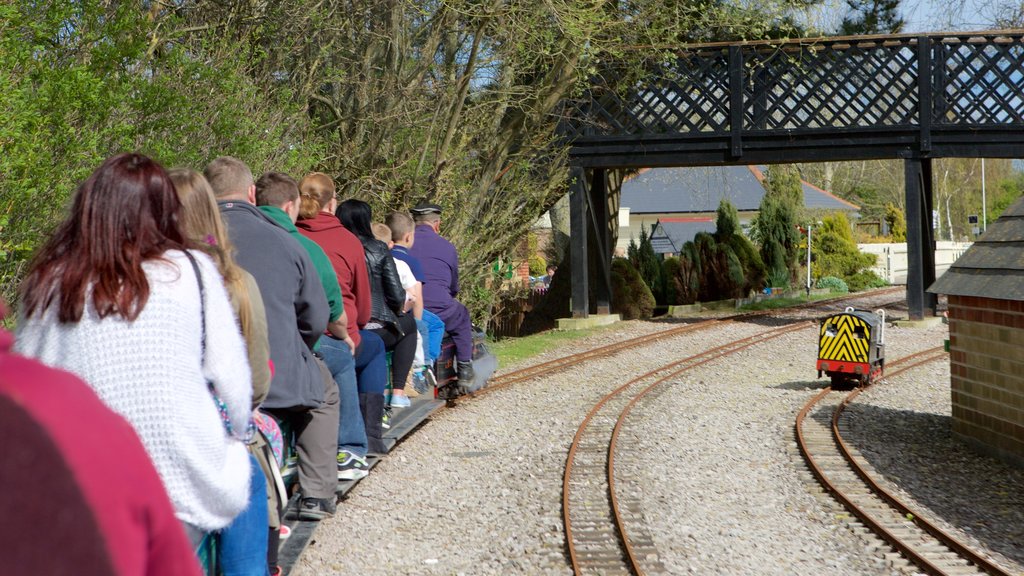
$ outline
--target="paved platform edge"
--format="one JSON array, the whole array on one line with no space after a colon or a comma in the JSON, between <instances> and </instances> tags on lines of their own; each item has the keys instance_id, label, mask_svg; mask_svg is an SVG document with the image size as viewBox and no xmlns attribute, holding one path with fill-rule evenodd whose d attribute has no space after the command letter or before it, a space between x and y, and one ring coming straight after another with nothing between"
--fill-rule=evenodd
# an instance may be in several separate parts
<instances>
[{"instance_id":1,"label":"paved platform edge","mask_svg":"<svg viewBox=\"0 0 1024 576\"><path fill-rule=\"evenodd\" d=\"M609 314L607 315L591 315L586 318L561 318L557 320L557 330L578 330L610 325L622 320L618 314Z\"/></svg>"}]
</instances>

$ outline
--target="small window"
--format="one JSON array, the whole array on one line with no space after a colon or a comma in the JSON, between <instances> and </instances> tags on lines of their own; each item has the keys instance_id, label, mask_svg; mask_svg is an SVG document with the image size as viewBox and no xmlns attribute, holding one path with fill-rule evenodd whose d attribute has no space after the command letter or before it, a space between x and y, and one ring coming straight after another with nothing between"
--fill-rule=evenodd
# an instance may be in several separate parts
<instances>
[{"instance_id":1,"label":"small window","mask_svg":"<svg viewBox=\"0 0 1024 576\"><path fill-rule=\"evenodd\" d=\"M835 337L838 333L838 326L835 324L827 324L826 327L826 336L831 337Z\"/></svg>"},{"instance_id":2,"label":"small window","mask_svg":"<svg viewBox=\"0 0 1024 576\"><path fill-rule=\"evenodd\" d=\"M855 327L853 332L855 338L860 339L867 339L867 334L865 328L862 326Z\"/></svg>"}]
</instances>

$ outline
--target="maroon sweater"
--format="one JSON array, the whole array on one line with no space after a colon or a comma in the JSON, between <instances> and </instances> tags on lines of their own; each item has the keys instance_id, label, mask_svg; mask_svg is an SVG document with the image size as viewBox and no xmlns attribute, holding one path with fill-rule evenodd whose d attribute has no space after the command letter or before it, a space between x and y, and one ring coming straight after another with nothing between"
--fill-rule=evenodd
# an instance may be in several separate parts
<instances>
[{"instance_id":1,"label":"maroon sweater","mask_svg":"<svg viewBox=\"0 0 1024 576\"><path fill-rule=\"evenodd\" d=\"M327 255L337 275L342 294L344 308L348 315L348 332L357 346L360 342L359 330L370 320L372 303L371 291L363 247L357 237L345 228L335 216L321 211L315 217L308 219L300 219L296 223L299 232L319 245Z\"/></svg>"},{"instance_id":2,"label":"maroon sweater","mask_svg":"<svg viewBox=\"0 0 1024 576\"><path fill-rule=\"evenodd\" d=\"M199 564L156 471L135 432L125 420L107 408L87 385L71 374L10 353L11 335L0 329L0 438L7 439L0 465L0 537L4 571L13 574L115 574L121 576L201 575Z\"/></svg>"}]
</instances>

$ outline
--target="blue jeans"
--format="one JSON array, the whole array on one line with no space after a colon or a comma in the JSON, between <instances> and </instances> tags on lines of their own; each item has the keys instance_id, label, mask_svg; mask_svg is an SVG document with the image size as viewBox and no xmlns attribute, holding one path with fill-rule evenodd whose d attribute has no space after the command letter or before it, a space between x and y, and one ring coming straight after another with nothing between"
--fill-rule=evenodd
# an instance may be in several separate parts
<instances>
[{"instance_id":1,"label":"blue jeans","mask_svg":"<svg viewBox=\"0 0 1024 576\"><path fill-rule=\"evenodd\" d=\"M365 457L367 450L367 438L359 402L355 362L350 347L343 341L326 335L321 337L319 350L324 362L338 386L340 399L339 408L338 449L347 451L360 457Z\"/></svg>"},{"instance_id":2,"label":"blue jeans","mask_svg":"<svg viewBox=\"0 0 1024 576\"><path fill-rule=\"evenodd\" d=\"M220 557L223 576L269 576L267 561L268 533L268 515L266 481L264 474L256 459L250 454L251 473L249 505L220 533Z\"/></svg>"},{"instance_id":3,"label":"blue jeans","mask_svg":"<svg viewBox=\"0 0 1024 576\"><path fill-rule=\"evenodd\" d=\"M417 328L423 339L425 349L424 351L426 363L432 366L434 362L440 355L441 345L445 330L444 322L436 315L427 310L424 310L422 320L417 320Z\"/></svg>"},{"instance_id":4,"label":"blue jeans","mask_svg":"<svg viewBox=\"0 0 1024 576\"><path fill-rule=\"evenodd\" d=\"M384 343L380 336L369 330L360 330L361 342L357 349L355 360L355 368L358 384L358 390L360 394L383 394L388 382L388 369Z\"/></svg>"}]
</instances>

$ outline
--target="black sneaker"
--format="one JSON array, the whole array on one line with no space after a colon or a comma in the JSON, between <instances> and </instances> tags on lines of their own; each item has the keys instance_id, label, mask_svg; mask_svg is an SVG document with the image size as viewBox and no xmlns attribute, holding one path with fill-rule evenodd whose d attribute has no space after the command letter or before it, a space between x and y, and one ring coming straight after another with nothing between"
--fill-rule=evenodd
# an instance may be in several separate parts
<instances>
[{"instance_id":1,"label":"black sneaker","mask_svg":"<svg viewBox=\"0 0 1024 576\"><path fill-rule=\"evenodd\" d=\"M345 450L341 450L337 456L338 480L357 480L366 477L368 474L369 467L365 459L359 457Z\"/></svg>"},{"instance_id":2,"label":"black sneaker","mask_svg":"<svg viewBox=\"0 0 1024 576\"><path fill-rule=\"evenodd\" d=\"M310 497L305 497L300 501L298 514L299 520L306 520L319 521L333 516L336 511L336 505L333 499L322 499Z\"/></svg>"}]
</instances>

